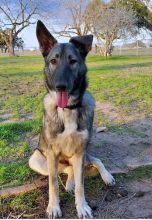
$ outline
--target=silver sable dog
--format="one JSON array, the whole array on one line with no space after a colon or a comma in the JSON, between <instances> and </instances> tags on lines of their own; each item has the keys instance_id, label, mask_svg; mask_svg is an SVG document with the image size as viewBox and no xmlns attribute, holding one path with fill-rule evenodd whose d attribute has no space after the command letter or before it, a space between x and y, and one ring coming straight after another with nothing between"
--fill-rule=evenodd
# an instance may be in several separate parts
<instances>
[{"instance_id":1,"label":"silver sable dog","mask_svg":"<svg viewBox=\"0 0 152 220\"><path fill-rule=\"evenodd\" d=\"M84 166L88 165L92 165L96 167L100 173L103 180L106 184L114 184L114 180L112 176L105 168L101 161L87 153L87 149L92 130L94 110L95 105L94 100L90 93L86 92L87 84L87 80L86 76L87 70L85 63L85 58L91 48L93 39L93 35L88 35L80 37L74 37L70 39L69 43L61 44L57 43L57 41L49 32L41 21L38 21L36 32L45 63L44 73L45 79L45 83L48 93L44 99L44 108L43 127L40 136L38 148L34 152L29 161L29 166L35 171L43 175L49 176L49 203L47 209L48 214L50 218L61 217L62 214L60 209L59 202L58 181L57 179L58 173L63 172L69 174L66 183L66 190L69 191L75 190L75 201L77 212L79 218L92 218L92 211L85 199L84 190Z\"/></svg>"}]
</instances>

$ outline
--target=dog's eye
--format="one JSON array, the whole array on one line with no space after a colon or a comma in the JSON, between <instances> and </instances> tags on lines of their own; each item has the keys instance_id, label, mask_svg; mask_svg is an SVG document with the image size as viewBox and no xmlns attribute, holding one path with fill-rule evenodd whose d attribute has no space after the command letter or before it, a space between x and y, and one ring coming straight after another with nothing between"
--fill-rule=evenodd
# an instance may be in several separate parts
<instances>
[{"instance_id":1,"label":"dog's eye","mask_svg":"<svg viewBox=\"0 0 152 220\"><path fill-rule=\"evenodd\" d=\"M56 65L57 64L57 60L55 59L51 59L50 63L51 61L51 64Z\"/></svg>"},{"instance_id":2,"label":"dog's eye","mask_svg":"<svg viewBox=\"0 0 152 220\"><path fill-rule=\"evenodd\" d=\"M71 65L75 64L76 62L77 64L77 60L73 59L71 59L70 62Z\"/></svg>"}]
</instances>

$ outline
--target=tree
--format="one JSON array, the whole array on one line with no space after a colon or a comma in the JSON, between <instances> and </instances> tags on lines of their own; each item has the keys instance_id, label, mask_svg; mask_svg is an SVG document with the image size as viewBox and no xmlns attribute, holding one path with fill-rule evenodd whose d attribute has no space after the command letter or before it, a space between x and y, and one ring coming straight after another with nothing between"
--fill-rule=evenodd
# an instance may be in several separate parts
<instances>
[{"instance_id":1,"label":"tree","mask_svg":"<svg viewBox=\"0 0 152 220\"><path fill-rule=\"evenodd\" d=\"M19 49L23 50L24 44L24 42L22 38L20 37L16 37L15 42L15 47L17 47Z\"/></svg>"},{"instance_id":2,"label":"tree","mask_svg":"<svg viewBox=\"0 0 152 220\"><path fill-rule=\"evenodd\" d=\"M55 33L61 36L72 38L72 35L76 35L80 36L88 34L89 31L88 26L86 23L85 16L85 10L87 2L86 0L69 0L71 1L64 0L63 2L62 0L62 4L60 8L61 14L59 21L60 23L60 28L62 28L62 30L60 31L54 30Z\"/></svg>"},{"instance_id":3,"label":"tree","mask_svg":"<svg viewBox=\"0 0 152 220\"><path fill-rule=\"evenodd\" d=\"M132 10L126 10L125 8L118 6L113 7L111 4L103 4L100 0L96 0L97 4L96 5L94 0L92 2L91 0L86 10L86 20L88 21L88 25L89 29L96 37L99 43L100 42L104 42L104 56L108 56L112 54L113 44L114 40L120 39L130 35L135 35L137 32L135 24L135 17Z\"/></svg>"},{"instance_id":4,"label":"tree","mask_svg":"<svg viewBox=\"0 0 152 220\"><path fill-rule=\"evenodd\" d=\"M2 53L7 51L7 47L4 39L2 33L2 29L0 29L0 48Z\"/></svg>"},{"instance_id":5,"label":"tree","mask_svg":"<svg viewBox=\"0 0 152 220\"><path fill-rule=\"evenodd\" d=\"M9 49L6 43L6 39L7 40L9 39L9 35L7 34L8 30L6 29L7 30L2 30L1 28L0 33L0 47L2 54L3 52L7 53L5 52L9 51ZM14 41L14 47L17 47L19 49L20 47L23 51L24 42L22 38L17 36ZM5 35L5 39L4 37Z\"/></svg>"},{"instance_id":6,"label":"tree","mask_svg":"<svg viewBox=\"0 0 152 220\"><path fill-rule=\"evenodd\" d=\"M114 6L115 4L118 5L118 4L123 7L124 7L128 10L132 9L133 10L136 17L136 24L139 29L144 28L148 30L152 31L152 11L149 4L152 1L148 0L116 0L112 0L111 4L112 3Z\"/></svg>"},{"instance_id":7,"label":"tree","mask_svg":"<svg viewBox=\"0 0 152 220\"><path fill-rule=\"evenodd\" d=\"M36 19L40 16L46 15L46 13L48 13L52 11L52 7L49 6L54 2L55 5L55 0L44 0L46 1L40 0L1 0L0 9L0 27L4 30L3 34L3 38L9 50L10 56L14 55L14 52L15 40L20 32L31 24L34 24Z\"/></svg>"},{"instance_id":8,"label":"tree","mask_svg":"<svg viewBox=\"0 0 152 220\"><path fill-rule=\"evenodd\" d=\"M14 53L15 40L20 32L25 28L31 24L33 23L31 19L32 19L32 16L37 14L37 9L38 11L37 5L31 0L17 0L15 1L1 0L0 10L1 20L1 24L5 29L5 31L3 31L3 38L8 48L9 52L11 56L15 54Z\"/></svg>"}]
</instances>

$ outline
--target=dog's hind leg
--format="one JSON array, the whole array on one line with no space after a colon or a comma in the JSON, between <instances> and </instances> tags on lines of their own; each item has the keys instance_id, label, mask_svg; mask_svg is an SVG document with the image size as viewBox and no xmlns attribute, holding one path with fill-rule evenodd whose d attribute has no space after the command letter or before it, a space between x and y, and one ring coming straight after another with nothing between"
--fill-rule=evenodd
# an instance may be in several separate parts
<instances>
[{"instance_id":1,"label":"dog's hind leg","mask_svg":"<svg viewBox=\"0 0 152 220\"><path fill-rule=\"evenodd\" d=\"M67 192L72 193L74 192L75 186L74 176L73 167L72 166L68 166L62 171L68 175L66 183L66 187L65 188Z\"/></svg>"},{"instance_id":2,"label":"dog's hind leg","mask_svg":"<svg viewBox=\"0 0 152 220\"><path fill-rule=\"evenodd\" d=\"M107 170L101 161L101 160L92 156L87 153L86 158L85 164L86 166L89 165L94 165L92 166L96 167L100 174L102 178L106 185L114 185L115 183L115 179L113 177Z\"/></svg>"},{"instance_id":3,"label":"dog's hind leg","mask_svg":"<svg viewBox=\"0 0 152 220\"><path fill-rule=\"evenodd\" d=\"M29 165L31 169L43 175L48 176L47 160L46 159L39 150L37 150L37 148L31 156L29 160Z\"/></svg>"},{"instance_id":4,"label":"dog's hind leg","mask_svg":"<svg viewBox=\"0 0 152 220\"><path fill-rule=\"evenodd\" d=\"M31 169L45 176L49 176L48 175L47 160L46 159L39 150L36 149L32 155L29 160L29 165ZM70 193L74 192L75 184L74 179L74 175L72 166L66 166L64 165L59 163L59 173L66 173L68 176L66 183L65 189Z\"/></svg>"}]
</instances>

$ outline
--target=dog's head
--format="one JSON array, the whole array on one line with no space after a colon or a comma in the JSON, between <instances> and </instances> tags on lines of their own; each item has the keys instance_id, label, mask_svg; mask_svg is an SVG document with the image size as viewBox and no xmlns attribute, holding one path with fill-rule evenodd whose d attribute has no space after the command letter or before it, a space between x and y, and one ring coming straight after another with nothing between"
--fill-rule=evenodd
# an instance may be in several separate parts
<instances>
[{"instance_id":1,"label":"dog's head","mask_svg":"<svg viewBox=\"0 0 152 220\"><path fill-rule=\"evenodd\" d=\"M81 101L83 94L86 89L87 85L86 75L87 69L85 63L85 58L88 53L91 49L93 39L93 35L89 35L74 37L70 39L69 43L58 43L56 39L52 36L45 26L41 21L37 21L37 27L36 32L39 43L45 62L45 69L44 73L45 73L46 86L49 91L55 91L57 95L57 106L64 108L71 105L76 105Z\"/></svg>"}]
</instances>

